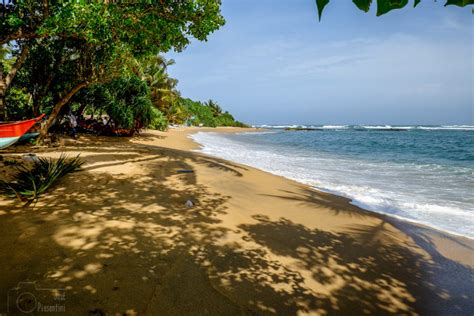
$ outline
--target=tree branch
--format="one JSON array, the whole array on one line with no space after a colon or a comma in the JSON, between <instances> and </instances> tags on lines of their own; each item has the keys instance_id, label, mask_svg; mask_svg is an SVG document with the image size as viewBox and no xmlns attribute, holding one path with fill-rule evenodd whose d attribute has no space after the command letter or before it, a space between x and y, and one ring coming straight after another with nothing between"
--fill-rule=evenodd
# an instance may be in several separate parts
<instances>
[{"instance_id":1,"label":"tree branch","mask_svg":"<svg viewBox=\"0 0 474 316\"><path fill-rule=\"evenodd\" d=\"M87 87L90 83L86 81L78 84L70 90L67 90L64 92L65 96L60 99L55 105L48 119L42 127L40 133L39 142L41 143L45 138L50 127L52 126L60 112L63 106L67 104L70 100L77 92L83 88Z\"/></svg>"},{"instance_id":2,"label":"tree branch","mask_svg":"<svg viewBox=\"0 0 474 316\"><path fill-rule=\"evenodd\" d=\"M74 39L85 40L86 38L85 37L75 33L69 34L64 33L54 34L39 34L34 31L29 32L25 33L20 29L20 30L14 33L9 34L5 35L1 34L0 37L0 45L1 45L14 41L33 39L47 38L49 37L56 36L63 39Z\"/></svg>"},{"instance_id":3,"label":"tree branch","mask_svg":"<svg viewBox=\"0 0 474 316\"><path fill-rule=\"evenodd\" d=\"M28 45L24 45L20 54L17 58L9 73L5 78L4 83L4 90L8 89L11 84L12 81L16 75L18 70L19 70L26 59L28 55L30 48Z\"/></svg>"},{"instance_id":4,"label":"tree branch","mask_svg":"<svg viewBox=\"0 0 474 316\"><path fill-rule=\"evenodd\" d=\"M49 17L49 0L43 0L44 18L45 16L45 18Z\"/></svg>"}]
</instances>

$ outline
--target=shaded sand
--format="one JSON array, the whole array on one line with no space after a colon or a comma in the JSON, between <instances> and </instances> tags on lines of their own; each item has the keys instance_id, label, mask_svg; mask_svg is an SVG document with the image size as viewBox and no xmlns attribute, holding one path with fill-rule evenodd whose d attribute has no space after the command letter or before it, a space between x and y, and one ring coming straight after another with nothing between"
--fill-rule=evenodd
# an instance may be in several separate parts
<instances>
[{"instance_id":1,"label":"shaded sand","mask_svg":"<svg viewBox=\"0 0 474 316\"><path fill-rule=\"evenodd\" d=\"M367 212L349 204L347 199L315 191L304 185L248 167L189 151L198 147L185 136L198 129L175 129L165 133L147 132L136 138L83 138L67 147L48 150L41 155L59 156L59 150L81 155L87 163L81 171L68 176L36 205L23 209L12 201L0 200L0 297L17 297L10 290L20 282L35 281L38 288L66 288L65 300L60 302L70 315L134 315L225 315L364 314L470 314L474 311L473 294L474 242ZM46 304L52 301L49 291L35 291L38 300ZM7 301L0 298L0 314L7 311ZM191 209L184 205L190 199L195 205ZM222 132L233 132L233 129L218 129Z\"/></svg>"}]
</instances>

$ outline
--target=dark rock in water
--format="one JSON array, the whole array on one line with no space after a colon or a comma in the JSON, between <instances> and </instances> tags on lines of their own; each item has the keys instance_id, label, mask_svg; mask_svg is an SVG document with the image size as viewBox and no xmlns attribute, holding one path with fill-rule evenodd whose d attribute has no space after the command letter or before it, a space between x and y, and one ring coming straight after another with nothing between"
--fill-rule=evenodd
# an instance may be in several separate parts
<instances>
[{"instance_id":1,"label":"dark rock in water","mask_svg":"<svg viewBox=\"0 0 474 316\"><path fill-rule=\"evenodd\" d=\"M393 128L389 129L386 129L386 131L408 131L408 129L398 128Z\"/></svg>"},{"instance_id":2,"label":"dark rock in water","mask_svg":"<svg viewBox=\"0 0 474 316\"><path fill-rule=\"evenodd\" d=\"M307 128L299 127L291 128L293 127L288 127L284 129L287 131L322 131L325 129L319 128Z\"/></svg>"}]
</instances>

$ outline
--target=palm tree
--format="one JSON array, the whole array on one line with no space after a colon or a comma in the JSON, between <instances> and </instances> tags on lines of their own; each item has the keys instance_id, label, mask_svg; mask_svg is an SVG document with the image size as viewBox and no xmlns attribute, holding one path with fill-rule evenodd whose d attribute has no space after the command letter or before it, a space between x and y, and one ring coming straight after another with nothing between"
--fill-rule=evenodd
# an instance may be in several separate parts
<instances>
[{"instance_id":1,"label":"palm tree","mask_svg":"<svg viewBox=\"0 0 474 316\"><path fill-rule=\"evenodd\" d=\"M151 99L153 104L163 113L168 113L173 103L179 99L180 95L176 88L178 80L170 77L167 72L167 67L175 63L174 59L166 60L163 56L157 55L155 56L149 57L137 63L138 72L142 80L147 82L151 92Z\"/></svg>"},{"instance_id":2,"label":"palm tree","mask_svg":"<svg viewBox=\"0 0 474 316\"><path fill-rule=\"evenodd\" d=\"M213 111L213 116L216 117L220 116L222 113L222 109L219 104L211 99L205 103L210 109L211 107L212 113Z\"/></svg>"},{"instance_id":3,"label":"palm tree","mask_svg":"<svg viewBox=\"0 0 474 316\"><path fill-rule=\"evenodd\" d=\"M183 108L179 102L175 100L171 105L167 112L165 113L167 117L169 122L175 124L183 124L189 117L189 115L185 108Z\"/></svg>"}]
</instances>

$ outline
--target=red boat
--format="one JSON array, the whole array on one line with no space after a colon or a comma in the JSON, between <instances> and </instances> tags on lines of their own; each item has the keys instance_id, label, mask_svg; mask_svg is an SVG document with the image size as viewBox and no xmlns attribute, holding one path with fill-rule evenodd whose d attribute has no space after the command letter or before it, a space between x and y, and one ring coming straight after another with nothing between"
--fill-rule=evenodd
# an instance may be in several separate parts
<instances>
[{"instance_id":1,"label":"red boat","mask_svg":"<svg viewBox=\"0 0 474 316\"><path fill-rule=\"evenodd\" d=\"M44 114L36 118L29 120L10 123L0 123L0 149L6 148L12 145L18 141L24 134L40 120L46 115Z\"/></svg>"}]
</instances>

